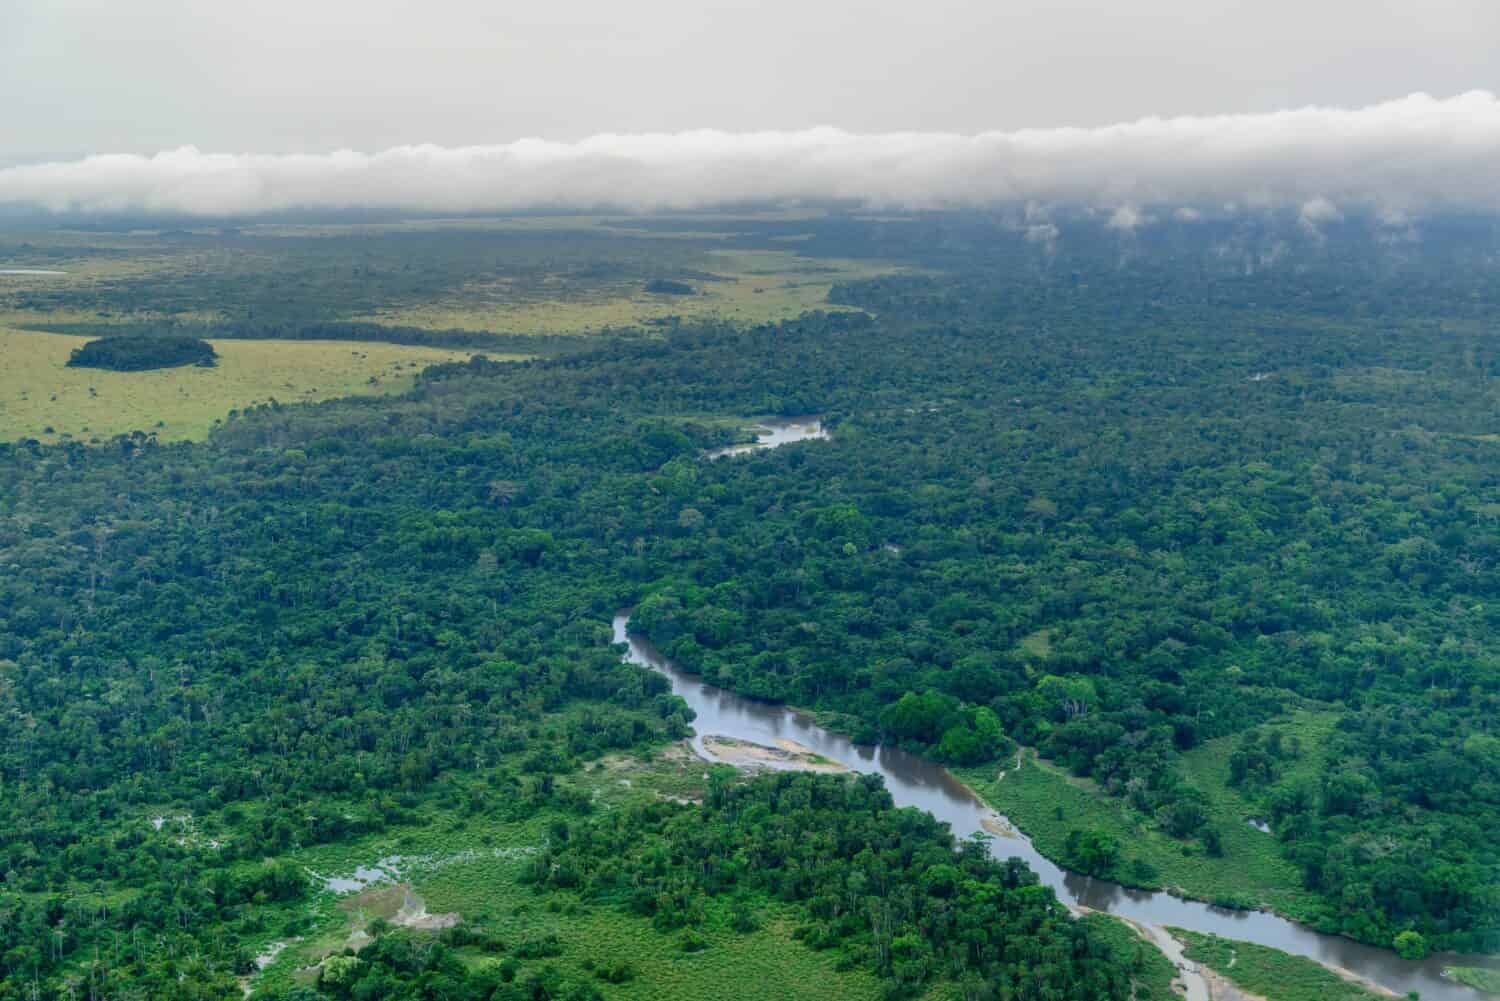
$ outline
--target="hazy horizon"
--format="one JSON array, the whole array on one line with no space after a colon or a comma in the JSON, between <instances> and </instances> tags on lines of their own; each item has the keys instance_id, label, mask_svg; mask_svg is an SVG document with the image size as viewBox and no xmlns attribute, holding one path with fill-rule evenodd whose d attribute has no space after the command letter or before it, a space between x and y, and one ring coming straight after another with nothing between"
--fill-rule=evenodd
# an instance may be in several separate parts
<instances>
[{"instance_id":1,"label":"hazy horizon","mask_svg":"<svg viewBox=\"0 0 1500 1001\"><path fill-rule=\"evenodd\" d=\"M452 212L702 209L737 203L851 202L885 208L963 208L1001 204L1086 206L1128 230L1165 214L1293 209L1315 226L1355 210L1401 220L1428 212L1500 210L1490 177L1500 158L1500 104L1489 90L1500 77L1500 6L1480 0L1333 0L1313 5L1283 0L1139 0L1128 5L970 0L904 4L643 1L626 9L597 0L497 5L471 0L334 0L227 7L176 0L0 0L0 91L13 95L0 141L0 209L208 216L356 209Z\"/></svg>"},{"instance_id":2,"label":"hazy horizon","mask_svg":"<svg viewBox=\"0 0 1500 1001\"><path fill-rule=\"evenodd\" d=\"M646 1L625 8L598 0L498 5L469 0L324 0L315 4L278 0L231 6L160 0L108 5L97 0L10 0L0 4L0 92L10 94L0 160L51 152L146 154L187 145L227 152L325 153L344 148L372 151L408 144L491 145L528 137L568 143L605 133L751 132L835 127L860 134L903 132L975 133L1036 128L1093 128L1150 117L1260 114L1305 106L1366 107L1416 92L1451 96L1500 81L1500 7L1482 0L1328 0L1314 5L1284 0L1140 0L1123 6L1029 0L933 0L924 4Z\"/></svg>"},{"instance_id":3,"label":"hazy horizon","mask_svg":"<svg viewBox=\"0 0 1500 1001\"><path fill-rule=\"evenodd\" d=\"M1097 128L1057 128L975 133L904 132L864 134L829 128L794 131L603 134L567 144L528 138L497 146L400 146L370 153L345 150L327 154L216 153L185 147L151 155L113 154L0 168L0 204L51 212L207 216L254 216L286 211L364 209L443 212L696 210L739 204L852 203L890 209L940 209L1024 205L1040 224L1054 205L1107 212L1111 226L1129 231L1167 212L1178 219L1292 208L1311 228L1338 220L1348 211L1373 212L1397 226L1431 211L1500 211L1492 168L1500 159L1500 98L1487 91L1473 91L1444 99L1421 94L1357 109L1309 107L1264 114L1141 119Z\"/></svg>"}]
</instances>

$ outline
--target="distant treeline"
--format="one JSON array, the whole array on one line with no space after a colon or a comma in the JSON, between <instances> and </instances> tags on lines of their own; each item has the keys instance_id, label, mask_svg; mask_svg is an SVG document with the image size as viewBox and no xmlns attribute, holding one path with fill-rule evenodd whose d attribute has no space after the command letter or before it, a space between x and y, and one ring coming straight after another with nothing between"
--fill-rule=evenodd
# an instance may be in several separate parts
<instances>
[{"instance_id":1,"label":"distant treeline","mask_svg":"<svg viewBox=\"0 0 1500 1001\"><path fill-rule=\"evenodd\" d=\"M139 371L193 365L214 366L217 356L212 346L199 338L180 335L162 335L129 334L93 340L73 351L67 363L68 367L85 367L124 371Z\"/></svg>"},{"instance_id":2,"label":"distant treeline","mask_svg":"<svg viewBox=\"0 0 1500 1001\"><path fill-rule=\"evenodd\" d=\"M42 332L118 339L125 336L155 339L335 340L379 342L428 347L484 350L498 353L525 354L552 357L581 350L597 341L594 337L574 335L534 335L455 329L436 330L362 322L235 321L211 324L149 323L65 323L33 324L28 328Z\"/></svg>"},{"instance_id":3,"label":"distant treeline","mask_svg":"<svg viewBox=\"0 0 1500 1001\"><path fill-rule=\"evenodd\" d=\"M680 281L665 279L654 279L646 283L645 290L649 293L663 295L693 295L696 291L692 285Z\"/></svg>"}]
</instances>

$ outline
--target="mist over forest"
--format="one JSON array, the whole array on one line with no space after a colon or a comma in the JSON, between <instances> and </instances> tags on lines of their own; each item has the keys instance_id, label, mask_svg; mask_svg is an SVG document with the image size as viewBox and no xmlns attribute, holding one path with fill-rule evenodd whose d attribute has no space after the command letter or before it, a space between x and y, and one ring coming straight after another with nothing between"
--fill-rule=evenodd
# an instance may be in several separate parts
<instances>
[{"instance_id":1,"label":"mist over forest","mask_svg":"<svg viewBox=\"0 0 1500 1001\"><path fill-rule=\"evenodd\" d=\"M1482 1001L1500 996L1500 103L1500 7L1482 0L1009 2L754 4L334 0L209 7L162 0L107 5L14 0L0 10L0 485L0 1001Z\"/></svg>"}]
</instances>

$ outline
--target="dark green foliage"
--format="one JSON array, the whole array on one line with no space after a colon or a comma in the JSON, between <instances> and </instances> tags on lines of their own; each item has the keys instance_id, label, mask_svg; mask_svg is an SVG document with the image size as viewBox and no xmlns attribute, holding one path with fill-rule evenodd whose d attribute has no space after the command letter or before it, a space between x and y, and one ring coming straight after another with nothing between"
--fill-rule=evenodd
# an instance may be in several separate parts
<instances>
[{"instance_id":1,"label":"dark green foliage","mask_svg":"<svg viewBox=\"0 0 1500 1001\"><path fill-rule=\"evenodd\" d=\"M1110 875L1120 859L1120 845L1109 834L1098 831L1073 829L1066 840L1063 860L1068 868L1091 875Z\"/></svg>"},{"instance_id":2,"label":"dark green foliage","mask_svg":"<svg viewBox=\"0 0 1500 1001\"><path fill-rule=\"evenodd\" d=\"M127 334L94 340L73 351L67 363L71 367L85 367L127 372L176 367L188 365L213 366L217 356L212 346L204 340L188 336L156 336Z\"/></svg>"},{"instance_id":3,"label":"dark green foliage","mask_svg":"<svg viewBox=\"0 0 1500 1001\"><path fill-rule=\"evenodd\" d=\"M1148 941L1131 925L1105 914L1095 913L1082 919L1094 939L1111 949L1113 963L1131 974L1134 1001L1174 1001L1181 996L1172 988L1177 976L1177 969L1156 946Z\"/></svg>"},{"instance_id":4,"label":"dark green foliage","mask_svg":"<svg viewBox=\"0 0 1500 1001\"><path fill-rule=\"evenodd\" d=\"M1001 996L1038 999L1059 990L1071 996L1129 998L1129 969L1110 961L1113 953L1074 921L1022 863L993 861L980 841L956 845L944 826L920 811L894 808L879 779L782 774L744 783L714 781L701 808L659 803L574 823L529 865L530 879L540 888L575 891L586 899L652 917L664 927L683 927L683 951L700 950L704 900L731 895L741 907L749 897L793 903L806 920L797 935L813 948L841 948L851 961L886 979L894 996L918 994L934 978L983 980Z\"/></svg>"},{"instance_id":5,"label":"dark green foliage","mask_svg":"<svg viewBox=\"0 0 1500 1001\"><path fill-rule=\"evenodd\" d=\"M1427 955L1427 947L1424 937L1418 932L1411 930L1399 932L1394 938L1393 945L1398 954L1407 960L1421 960Z\"/></svg>"},{"instance_id":6,"label":"dark green foliage","mask_svg":"<svg viewBox=\"0 0 1500 1001\"><path fill-rule=\"evenodd\" d=\"M405 933L384 935L358 952L329 956L321 965L316 992L299 986L269 996L267 1001L296 1001L331 998L359 1001L535 1001L600 1001L602 994L591 982L546 963L486 962L476 966L464 962L446 936L435 944L427 936Z\"/></svg>"},{"instance_id":7,"label":"dark green foliage","mask_svg":"<svg viewBox=\"0 0 1500 1001\"><path fill-rule=\"evenodd\" d=\"M426 804L519 817L589 809L560 779L582 759L683 734L688 721L659 678L619 665L606 622L622 606L665 651L719 685L836 714L860 734L968 764L1031 745L1181 837L1209 839L1201 795L1176 773L1176 755L1206 739L1255 731L1291 707L1339 713L1333 738L1314 752L1245 739L1231 768L1324 904L1324 927L1388 946L1409 929L1430 949L1500 947L1494 831L1500 828L1500 662L1491 650L1500 621L1494 379L1500 372L1492 274L1443 244L1405 271L1330 247L1301 270L1234 278L1205 257L1119 267L1080 249L1066 270L1006 269L1020 239L968 222L893 225L886 244L934 266L972 256L973 272L900 276L838 291L879 315L823 315L751 330L705 325L519 367L481 360L434 369L408 398L250 408L201 445L157 446L143 433L99 447L0 445L0 985L57 987L86 968L110 997L126 985L149 997L234 996L257 920L295 920L288 881L263 859L409 821ZM697 456L732 432L684 416L825 415L834 440L706 463ZM343 265L321 271L278 312L272 290L214 278L245 323L300 326L330 288L357 296L363 280ZM886 965L897 982L923 982L946 941L892 934ZM382 257L381 281L410 294L471 279L470 264L412 275ZM808 898L807 942L860 950L818 895ZM870 807L817 811L825 841L887 823ZM873 253L866 223L833 220L810 245ZM649 911L673 935L698 921L692 898L668 895ZM937 871L892 892L941 900L954 884ZM1317 753L1317 781L1287 779L1290 755ZM1079 867L1107 867L1111 853L1079 835ZM192 817L192 828L155 836L153 812ZM481 244L456 237L442 259L454 263Z\"/></svg>"},{"instance_id":8,"label":"dark green foliage","mask_svg":"<svg viewBox=\"0 0 1500 1001\"><path fill-rule=\"evenodd\" d=\"M489 498L490 477L513 474L552 449L553 416L468 438L457 453L398 436L401 428L266 453L240 447L160 447L127 438L106 449L70 452L0 448L5 476L61 489L68 504L26 502L7 488L0 546L23 571L0 578L0 783L0 913L0 983L57 983L99 944L134 942L132 953L104 949L99 975L110 988L136 984L151 997L236 996L233 974L246 962L236 943L265 929L256 913L308 888L305 872L244 867L296 847L358 836L411 820L421 802L463 804L519 820L541 809L586 810L590 805L553 779L583 758L685 734L686 712L660 678L620 665L604 624L618 600L607 579L558 584L547 565L574 550ZM551 475L576 478L583 462L602 472L616 463L588 449L571 460L545 460ZM517 504L550 503L545 478L523 477L533 491ZM188 978L178 980L172 956L202 955ZM126 900L101 908L87 889L98 885ZM51 512L17 534L13 515Z\"/></svg>"},{"instance_id":9,"label":"dark green foliage","mask_svg":"<svg viewBox=\"0 0 1500 1001\"><path fill-rule=\"evenodd\" d=\"M1280 778L1284 764L1301 756L1295 737L1284 740L1280 732L1273 729L1263 734L1255 729L1241 736L1238 746L1229 759L1231 785L1251 789L1263 788Z\"/></svg>"},{"instance_id":10,"label":"dark green foliage","mask_svg":"<svg viewBox=\"0 0 1500 1001\"><path fill-rule=\"evenodd\" d=\"M644 286L646 292L659 295L690 295L695 294L695 289L689 284L679 281L659 278L650 280Z\"/></svg>"}]
</instances>

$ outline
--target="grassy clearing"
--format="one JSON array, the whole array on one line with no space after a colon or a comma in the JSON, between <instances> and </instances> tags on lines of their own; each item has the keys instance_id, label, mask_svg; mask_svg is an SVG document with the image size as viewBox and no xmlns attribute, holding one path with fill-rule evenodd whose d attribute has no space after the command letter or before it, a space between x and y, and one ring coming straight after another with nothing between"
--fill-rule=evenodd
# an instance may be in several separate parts
<instances>
[{"instance_id":1,"label":"grassy clearing","mask_svg":"<svg viewBox=\"0 0 1500 1001\"><path fill-rule=\"evenodd\" d=\"M141 310L130 313L107 313L85 309L64 308L58 309L14 309L0 308L0 330L50 332L56 327L69 325L86 326L93 328L120 328L124 330L138 327L143 324L163 324L208 325L224 319L220 314L209 310L175 312L170 314L149 310Z\"/></svg>"},{"instance_id":2,"label":"grassy clearing","mask_svg":"<svg viewBox=\"0 0 1500 1001\"><path fill-rule=\"evenodd\" d=\"M728 900L710 901L703 935L708 947L691 953L682 949L682 931L658 931L649 920L627 914L612 906L585 905L569 893L539 893L519 881L529 854L547 839L551 812L515 824L436 811L425 825L396 830L349 843L316 847L297 853L296 861L319 874L344 874L395 855L404 855L402 876L433 914L456 912L466 921L496 932L510 947L555 936L561 952L538 961L587 977L592 971L628 963L636 973L628 983L603 986L608 998L650 1000L688 997L710 1001L874 999L881 995L878 980L865 972L837 970L838 953L813 951L791 937L795 923L790 911L773 904L761 912L759 929L743 934L730 930ZM342 897L320 892L311 906L310 928L284 948L252 984L261 992L314 979L309 969L323 957L360 944L369 919L392 912L393 894L376 890ZM562 781L591 791L598 810L616 809L631 801L656 796L694 798L702 794L705 765L678 744L651 753L610 755ZM271 930L267 943L288 940ZM494 961L478 954L467 958L477 963ZM932 991L930 998L945 997L946 987Z\"/></svg>"},{"instance_id":3,"label":"grassy clearing","mask_svg":"<svg viewBox=\"0 0 1500 1001\"><path fill-rule=\"evenodd\" d=\"M1021 639L1020 646L1031 657L1045 660L1052 652L1052 630L1046 629L1040 629Z\"/></svg>"},{"instance_id":4,"label":"grassy clearing","mask_svg":"<svg viewBox=\"0 0 1500 1001\"><path fill-rule=\"evenodd\" d=\"M1252 828L1247 821L1257 815L1254 804L1228 785L1228 759L1236 738L1212 740L1185 755L1181 765L1185 777L1209 796L1211 824L1220 831L1224 855L1211 857L1201 844L1180 842L1161 831L1153 819L1139 812L1123 800L1101 795L1090 783L1076 779L1050 763L1029 756L1020 769L1011 769L997 782L994 767L959 769L962 779L1029 836L1044 856L1060 858L1067 835L1076 828L1110 833L1122 847L1123 857L1115 875L1121 882L1151 888L1171 888L1187 896L1231 906L1271 909L1301 920L1313 920L1320 907L1317 897L1302 887L1297 868L1281 855L1275 837ZM1318 749L1335 719L1334 714L1302 712L1271 725L1300 738L1305 753L1291 771L1317 768Z\"/></svg>"},{"instance_id":5,"label":"grassy clearing","mask_svg":"<svg viewBox=\"0 0 1500 1001\"><path fill-rule=\"evenodd\" d=\"M629 915L611 906L586 906L563 894L538 895L518 882L519 861L454 865L418 885L431 909L476 915L510 943L556 936L563 950L553 961L563 968L584 972L586 962L602 968L626 961L637 970L633 981L609 989L610 998L649 1000L675 998L716 999L734 1001L767 998L875 998L880 994L877 979L865 973L836 971L837 954L814 952L791 938L794 922L789 912L774 908L762 914L761 928L745 935L729 930L728 901L710 900L703 932L709 947L689 954L681 948L682 933L657 931L649 920Z\"/></svg>"},{"instance_id":6,"label":"grassy clearing","mask_svg":"<svg viewBox=\"0 0 1500 1001\"><path fill-rule=\"evenodd\" d=\"M306 341L212 341L220 360L215 368L188 367L131 373L65 367L69 354L87 338L0 329L0 441L29 436L52 442L64 437L105 440L112 435L138 430L155 431L162 440L201 439L228 411L275 399L284 403L307 402L352 395L394 393L409 389L417 373L433 363L467 359L472 352L362 342Z\"/></svg>"},{"instance_id":7,"label":"grassy clearing","mask_svg":"<svg viewBox=\"0 0 1500 1001\"><path fill-rule=\"evenodd\" d=\"M770 322L794 317L806 311L846 309L826 302L829 290L834 283L874 277L894 270L888 265L849 260L802 257L790 251L738 250L710 250L703 255L702 267L715 278L688 281L698 292L685 296L648 294L637 282L606 282L589 289L556 290L557 294L547 294L546 286L528 287L503 279L471 283L441 301L384 309L352 319L428 329L456 329L535 333L595 332L610 327L636 326L674 316L687 320L716 319L745 323Z\"/></svg>"},{"instance_id":8,"label":"grassy clearing","mask_svg":"<svg viewBox=\"0 0 1500 1001\"><path fill-rule=\"evenodd\" d=\"M1500 970L1488 968L1456 966L1450 968L1445 972L1454 980L1480 991L1500 996Z\"/></svg>"},{"instance_id":9,"label":"grassy clearing","mask_svg":"<svg viewBox=\"0 0 1500 1001\"><path fill-rule=\"evenodd\" d=\"M538 892L520 880L530 854L545 843L554 814L547 811L519 823L432 809L423 823L350 842L307 849L295 854L296 861L321 875L348 874L356 868L403 855L401 878L422 900L429 914L459 913L463 922L493 931L515 952L518 946L555 937L559 953L523 965L553 964L566 973L584 977L628 963L635 975L625 984L599 984L610 1001L664 1001L683 997L708 1001L820 1001L827 998L870 1001L882 996L882 984L865 970L839 970L840 952L812 950L792 936L798 922L794 909L764 901L757 912L758 928L746 934L732 930L729 900L709 900L701 933L707 948L685 951L682 930L665 931L612 905L585 904L567 892ZM265 949L275 941L286 945L249 984L261 993L316 979L315 966L323 957L363 944L365 927L376 916L390 918L403 891L388 888L341 896L320 892L304 913L295 938L281 921L269 920ZM698 798L703 792L707 766L680 743L652 751L610 755L559 781L589 791L597 809L608 811L648 797ZM1172 1001L1172 964L1128 925L1102 913L1084 918L1133 974L1137 1001ZM926 1001L957 1001L963 995L956 984L938 981L925 995ZM475 964L494 962L496 957L460 950L460 957Z\"/></svg>"},{"instance_id":10,"label":"grassy clearing","mask_svg":"<svg viewBox=\"0 0 1500 1001\"><path fill-rule=\"evenodd\" d=\"M1313 960L1288 954L1268 947L1172 928L1171 934L1186 944L1185 957L1207 966L1245 991L1273 1001L1371 1001L1385 996L1343 978Z\"/></svg>"},{"instance_id":11,"label":"grassy clearing","mask_svg":"<svg viewBox=\"0 0 1500 1001\"><path fill-rule=\"evenodd\" d=\"M0 256L0 268L20 267L62 272L62 274L0 274L0 296L50 290L62 286L75 288L95 286L106 282L143 279L204 263L212 255L208 252L143 246L140 239L122 235L59 233L28 236L28 242L59 245L60 249L44 258L14 260Z\"/></svg>"}]
</instances>

